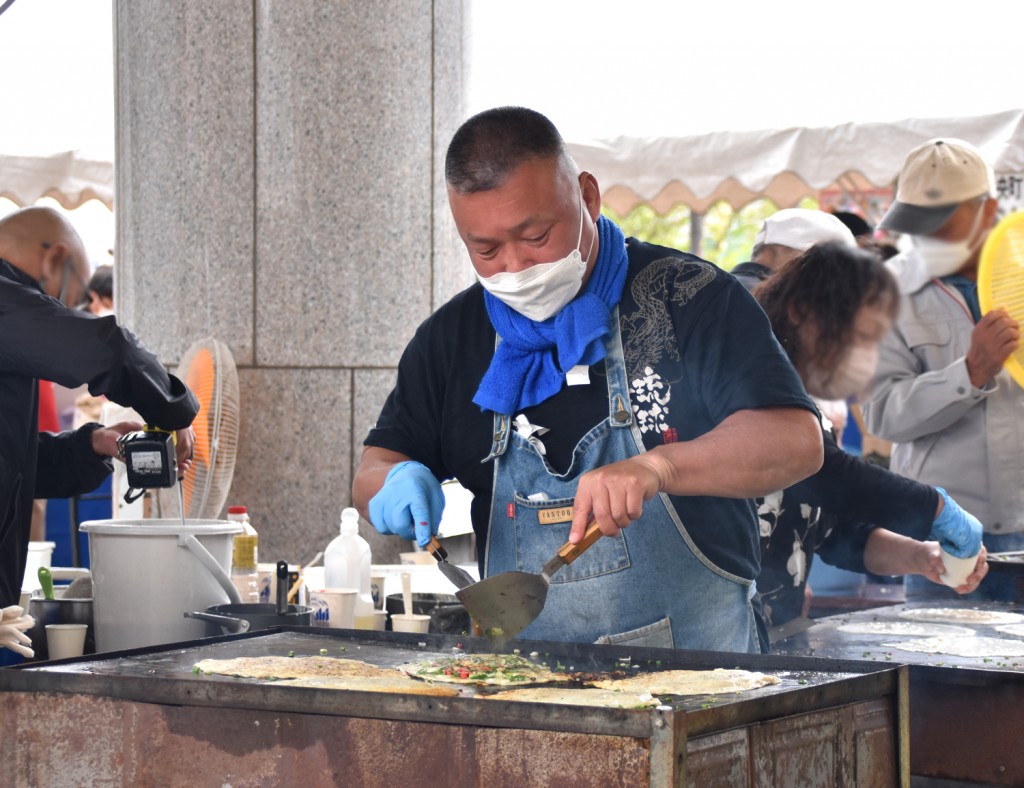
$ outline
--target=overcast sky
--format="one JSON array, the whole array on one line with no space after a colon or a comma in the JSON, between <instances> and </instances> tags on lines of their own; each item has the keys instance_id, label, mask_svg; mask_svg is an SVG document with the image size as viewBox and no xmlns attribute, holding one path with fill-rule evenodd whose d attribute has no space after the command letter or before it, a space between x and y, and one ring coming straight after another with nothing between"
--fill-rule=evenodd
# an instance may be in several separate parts
<instances>
[{"instance_id":1,"label":"overcast sky","mask_svg":"<svg viewBox=\"0 0 1024 788\"><path fill-rule=\"evenodd\" d=\"M1019 35L1024 23L1024 4L1018 0L977 0L937 3L932 0L858 0L841 4L807 0L735 0L697 3L684 0L589 0L583 4L555 0L473 1L470 7L470 112L501 104L525 104L546 113L569 139L618 135L682 135L712 131L833 125L850 121L876 121L985 114L1024 106L1024 46Z\"/></svg>"},{"instance_id":2,"label":"overcast sky","mask_svg":"<svg viewBox=\"0 0 1024 788\"><path fill-rule=\"evenodd\" d=\"M526 104L547 113L569 139L617 135L681 135L711 131L825 125L854 121L973 115L1020 107L1024 102L1024 47L1019 34L1024 25L1024 2L1017 0L956 0L950 4L926 0L864 0L831 4L818 0L735 0L697 3L686 0L588 0L584 3L561 0L469 0L469 111L507 103ZM55 95L52 118L10 116L0 131L0 146L17 128L33 127L32 144L42 150L93 149L113 153L113 112L111 0L17 0L0 19L0 61L5 109L38 106L38 95Z\"/></svg>"}]
</instances>

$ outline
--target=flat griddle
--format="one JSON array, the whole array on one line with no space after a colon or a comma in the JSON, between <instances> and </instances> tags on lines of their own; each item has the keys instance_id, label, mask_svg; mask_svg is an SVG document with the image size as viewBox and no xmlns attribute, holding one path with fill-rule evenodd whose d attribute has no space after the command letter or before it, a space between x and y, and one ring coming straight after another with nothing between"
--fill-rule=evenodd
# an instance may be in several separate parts
<instances>
[{"instance_id":1,"label":"flat griddle","mask_svg":"<svg viewBox=\"0 0 1024 788\"><path fill-rule=\"evenodd\" d=\"M841 614L819 619L809 629L773 644L773 653L782 656L807 656L819 658L865 660L876 663L922 665L941 667L995 670L1024 671L1024 657L963 657L953 655L903 651L882 645L886 643L914 639L904 635L869 635L848 633L838 630L843 624L881 621L892 622L908 622L900 613L905 610L919 608L959 608L1024 614L1024 606L1015 603L975 602L956 600L935 600L906 603ZM1022 640L996 630L995 626L954 621L944 623L973 629L977 636Z\"/></svg>"},{"instance_id":2,"label":"flat griddle","mask_svg":"<svg viewBox=\"0 0 1024 788\"><path fill-rule=\"evenodd\" d=\"M531 656L555 669L591 673L686 669L737 668L775 674L782 683L739 693L662 698L662 707L633 709L575 706L567 714L565 705L479 699L472 687L463 687L459 698L295 687L287 682L198 674L192 668L199 660L275 655L316 656L324 649L328 656L358 659L386 668L461 651L490 654L496 650L491 640L443 635L422 635L299 627L280 627L269 630L39 664L28 663L0 671L0 690L77 693L156 703L209 706L502 727L524 727L629 735L650 735L652 715L685 712L689 735L898 693L898 677L895 666L860 660L838 660L514 640L502 650Z\"/></svg>"}]
</instances>

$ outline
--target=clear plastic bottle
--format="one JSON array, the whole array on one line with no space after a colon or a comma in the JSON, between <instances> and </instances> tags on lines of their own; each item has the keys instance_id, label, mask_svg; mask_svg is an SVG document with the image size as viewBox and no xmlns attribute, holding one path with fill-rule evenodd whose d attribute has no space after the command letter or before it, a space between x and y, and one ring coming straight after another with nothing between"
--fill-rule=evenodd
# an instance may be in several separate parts
<instances>
[{"instance_id":1,"label":"clear plastic bottle","mask_svg":"<svg viewBox=\"0 0 1024 788\"><path fill-rule=\"evenodd\" d=\"M256 530L250 523L246 508L242 506L231 506L228 510L227 520L241 523L244 531L234 537L232 557L232 582L238 590L242 603L258 603L260 599L260 592L258 570L258 536Z\"/></svg>"},{"instance_id":2,"label":"clear plastic bottle","mask_svg":"<svg viewBox=\"0 0 1024 788\"><path fill-rule=\"evenodd\" d=\"M334 538L326 548L324 557L325 573L325 585L329 588L354 588L358 590L355 608L355 629L374 629L373 605L370 586L371 552L369 543L358 534L359 515L356 509L347 506L341 513L340 535Z\"/></svg>"}]
</instances>

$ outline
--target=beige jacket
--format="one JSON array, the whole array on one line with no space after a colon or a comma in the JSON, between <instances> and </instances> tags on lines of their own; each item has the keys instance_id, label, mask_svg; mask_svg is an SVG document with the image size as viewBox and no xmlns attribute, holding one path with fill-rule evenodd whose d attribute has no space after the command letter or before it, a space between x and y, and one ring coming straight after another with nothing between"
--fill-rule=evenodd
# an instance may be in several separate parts
<instances>
[{"instance_id":1,"label":"beige jacket","mask_svg":"<svg viewBox=\"0 0 1024 788\"><path fill-rule=\"evenodd\" d=\"M1001 534L1024 531L1024 390L1003 370L984 390L971 386L965 361L975 323L960 293L954 288L929 278L913 249L890 260L888 266L898 279L902 295L898 323L882 344L879 367L874 386L862 404L868 429L874 434L894 442L891 470L927 484L943 487L963 507L979 518L988 533Z\"/></svg>"}]
</instances>

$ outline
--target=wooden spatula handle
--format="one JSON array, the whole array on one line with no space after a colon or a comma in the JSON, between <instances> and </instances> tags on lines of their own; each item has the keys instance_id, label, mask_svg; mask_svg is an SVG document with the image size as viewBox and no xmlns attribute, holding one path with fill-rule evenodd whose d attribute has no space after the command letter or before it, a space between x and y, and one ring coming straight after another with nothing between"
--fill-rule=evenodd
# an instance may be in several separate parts
<instances>
[{"instance_id":1,"label":"wooden spatula handle","mask_svg":"<svg viewBox=\"0 0 1024 788\"><path fill-rule=\"evenodd\" d=\"M435 536L432 536L426 548L439 562L447 559L447 553Z\"/></svg>"},{"instance_id":2,"label":"wooden spatula handle","mask_svg":"<svg viewBox=\"0 0 1024 788\"><path fill-rule=\"evenodd\" d=\"M588 527L581 541L576 544L566 543L563 547L559 549L558 554L566 565L570 564L594 544L603 535L598 525L595 520Z\"/></svg>"}]
</instances>

